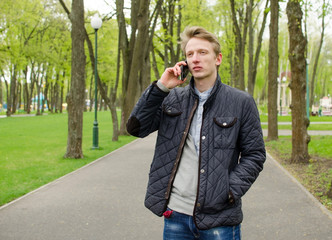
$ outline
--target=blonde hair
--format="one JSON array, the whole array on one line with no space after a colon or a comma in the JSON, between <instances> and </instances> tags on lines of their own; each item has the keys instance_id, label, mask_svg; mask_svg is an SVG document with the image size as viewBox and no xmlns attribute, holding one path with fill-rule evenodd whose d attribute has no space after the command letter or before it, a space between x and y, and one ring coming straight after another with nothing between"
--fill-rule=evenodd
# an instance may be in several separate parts
<instances>
[{"instance_id":1,"label":"blonde hair","mask_svg":"<svg viewBox=\"0 0 332 240\"><path fill-rule=\"evenodd\" d=\"M186 27L180 36L181 40L180 42L182 51L183 51L184 55L186 55L186 53L185 49L187 44L190 39L194 37L202 39L209 41L212 45L214 51L217 57L221 52L221 49L220 44L217 38L214 34L209 32L205 29L201 27L197 26L193 26L191 27Z\"/></svg>"}]
</instances>

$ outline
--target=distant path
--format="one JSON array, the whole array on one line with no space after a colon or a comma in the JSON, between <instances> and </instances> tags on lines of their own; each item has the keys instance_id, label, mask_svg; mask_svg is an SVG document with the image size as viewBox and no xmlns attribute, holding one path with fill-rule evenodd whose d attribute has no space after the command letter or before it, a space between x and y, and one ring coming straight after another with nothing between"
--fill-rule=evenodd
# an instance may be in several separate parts
<instances>
[{"instance_id":1,"label":"distant path","mask_svg":"<svg viewBox=\"0 0 332 240\"><path fill-rule=\"evenodd\" d=\"M332 122L316 122L312 121L311 120L310 125L323 124L332 124ZM293 123L289 122L278 122L278 125L290 125ZM262 125L268 125L268 122L261 122Z\"/></svg>"},{"instance_id":2,"label":"distant path","mask_svg":"<svg viewBox=\"0 0 332 240\"><path fill-rule=\"evenodd\" d=\"M308 131L309 135L322 135L320 136L328 135L332 135L332 129L331 131L323 130L310 130ZM281 129L281 131L279 128L278 133L278 135L281 136L290 136L292 135L292 131L290 130ZM263 129L263 133L264 137L267 137L268 131L267 129Z\"/></svg>"}]
</instances>

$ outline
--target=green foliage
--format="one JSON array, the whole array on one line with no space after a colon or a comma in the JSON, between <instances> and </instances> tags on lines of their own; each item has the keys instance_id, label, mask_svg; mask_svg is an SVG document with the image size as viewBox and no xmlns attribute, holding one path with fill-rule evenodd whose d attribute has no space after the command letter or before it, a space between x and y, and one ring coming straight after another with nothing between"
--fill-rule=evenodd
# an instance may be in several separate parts
<instances>
[{"instance_id":1,"label":"green foliage","mask_svg":"<svg viewBox=\"0 0 332 240\"><path fill-rule=\"evenodd\" d=\"M27 66L32 69L32 61L39 65L48 66L49 81L65 87L65 94L70 80L71 54L70 21L58 1L46 0L8 0L0 2L0 67L5 73L5 77L9 76L10 70L15 64L19 72L19 80L24 78L22 71ZM169 4L173 4L175 8L175 15L173 21L173 35L164 31L160 16L153 41L159 74L171 63L170 51L167 64L159 53L164 53L166 40L170 40L175 50L178 41L177 30L177 23L181 22L181 31L188 25L199 25L216 34L221 42L223 61L220 67L219 72L224 83L230 84L232 63L235 43L229 0L220 0L212 2L205 0L183 0L179 1L164 1L163 9ZM116 76L116 68L118 27L115 19L108 19L103 22L103 26L98 32L98 70L102 81L113 86ZM315 87L316 105L319 98L330 93L332 89L331 73L331 53L329 49L331 38L327 32L319 63L319 70L317 74L317 83ZM288 39L287 18L285 12L286 1L280 1L279 58L279 71L290 71L288 60ZM267 80L268 48L268 36L264 35L263 44L260 54L260 60L258 65L254 98L262 100L263 92ZM307 1L308 9L308 29L312 29L322 13L321 1ZM255 23L255 39L258 32L263 13L263 7L266 1L256 1L253 16ZM315 56L315 48L320 31L311 30L308 35L309 39L308 51L310 57ZM90 86L90 80L93 76L88 51L86 51L87 60L86 77L86 85ZM86 27L93 44L94 42L94 35L90 25L90 16L95 13L86 12ZM236 1L237 6L245 10L244 1ZM331 5L327 3L327 8L324 8L325 14L330 14ZM309 64L309 76L312 72L313 64ZM157 1L151 1L151 10ZM179 17L180 5L182 18ZM180 53L178 61L183 58ZM67 0L67 7L70 8L70 4ZM129 23L131 18L125 18ZM170 24L171 20L166 16ZM268 32L267 26L264 32ZM247 67L245 75L247 77Z\"/></svg>"},{"instance_id":2,"label":"green foliage","mask_svg":"<svg viewBox=\"0 0 332 240\"><path fill-rule=\"evenodd\" d=\"M19 81L29 85L31 81L29 72L40 73L44 79L47 73L47 82L53 84L57 81L59 86L64 86L64 78L70 78L71 47L70 30L70 25L66 15L64 15L60 5L57 1L45 0L22 0L24 1L9 0L3 5L10 6L1 16L0 22L3 22L4 31L0 31L0 38L3 39L1 48L5 50L1 52L3 63L0 67L4 75L10 83L10 77L13 73L14 69ZM46 80L41 84L45 86Z\"/></svg>"},{"instance_id":3,"label":"green foliage","mask_svg":"<svg viewBox=\"0 0 332 240\"><path fill-rule=\"evenodd\" d=\"M128 136L121 136L119 142L111 142L112 136L112 125L110 113L106 112L98 112L99 132L99 142L100 150L91 150L92 144L92 131L94 115L91 111L84 114L83 138L83 147L84 159L62 159L66 150L67 134L67 114L32 117L13 117L0 119L0 178L0 205L12 200L68 173L90 162L103 156L129 142L136 138Z\"/></svg>"}]
</instances>

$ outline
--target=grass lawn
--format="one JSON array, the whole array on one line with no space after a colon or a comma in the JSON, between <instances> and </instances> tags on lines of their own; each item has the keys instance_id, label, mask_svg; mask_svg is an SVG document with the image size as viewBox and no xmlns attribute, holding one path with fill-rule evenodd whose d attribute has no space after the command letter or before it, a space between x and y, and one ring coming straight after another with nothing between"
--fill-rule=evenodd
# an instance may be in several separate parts
<instances>
[{"instance_id":1,"label":"grass lawn","mask_svg":"<svg viewBox=\"0 0 332 240\"><path fill-rule=\"evenodd\" d=\"M316 116L311 116L310 119L311 122L332 122L332 117L330 116L324 116L320 117ZM289 116L278 116L278 121L281 122L291 122L292 118L291 119L291 115L287 115ZM268 116L264 114L261 114L260 116L261 122L268 122Z\"/></svg>"},{"instance_id":2,"label":"grass lawn","mask_svg":"<svg viewBox=\"0 0 332 240\"><path fill-rule=\"evenodd\" d=\"M35 189L91 162L126 144L136 138L129 136L121 136L118 142L112 142L112 125L110 112L105 112L98 112L99 134L99 150L91 150L92 144L92 132L94 116L93 112L84 113L83 128L83 159L64 159L63 156L66 152L67 138L67 126L68 118L67 114L51 114L42 116L26 117L22 117L0 118L0 206L27 193Z\"/></svg>"},{"instance_id":3,"label":"grass lawn","mask_svg":"<svg viewBox=\"0 0 332 240\"><path fill-rule=\"evenodd\" d=\"M310 124L308 128L308 130L315 130L324 131L322 130L328 131L332 131L332 124ZM278 129L281 130L290 130L292 129L292 125L290 124L286 125L280 124L278 124ZM266 124L262 124L262 129L268 129L268 125Z\"/></svg>"},{"instance_id":4,"label":"grass lawn","mask_svg":"<svg viewBox=\"0 0 332 240\"><path fill-rule=\"evenodd\" d=\"M267 151L278 161L294 176L322 203L330 210L332 211L332 199L327 197L327 193L331 184L332 178L332 136L311 136L311 141L309 144L309 152L311 159L308 164L290 164L289 160L291 157L291 136L280 136L278 141L266 142Z\"/></svg>"},{"instance_id":5,"label":"grass lawn","mask_svg":"<svg viewBox=\"0 0 332 240\"><path fill-rule=\"evenodd\" d=\"M332 129L332 117L327 116L323 117L319 117L315 116L316 117L310 117L310 123L311 123L308 128L308 130L327 130L331 131ZM278 124L278 129L283 129L290 130L292 129L291 120L292 122L291 116L278 116L278 122L280 123L287 122L290 124ZM261 121L263 123L262 126L263 129L267 129L268 128L267 121L268 123L268 119L266 115L260 115ZM318 122L325 122L328 124L318 124Z\"/></svg>"}]
</instances>

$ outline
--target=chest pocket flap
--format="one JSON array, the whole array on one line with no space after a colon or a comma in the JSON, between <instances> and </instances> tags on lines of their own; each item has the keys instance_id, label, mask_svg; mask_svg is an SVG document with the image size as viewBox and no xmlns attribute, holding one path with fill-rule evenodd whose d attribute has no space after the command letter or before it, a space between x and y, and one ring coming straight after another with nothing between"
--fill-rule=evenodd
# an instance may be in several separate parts
<instances>
[{"instance_id":1,"label":"chest pocket flap","mask_svg":"<svg viewBox=\"0 0 332 240\"><path fill-rule=\"evenodd\" d=\"M233 126L237 121L237 118L235 117L215 117L214 120L215 123L219 126L223 128L229 128Z\"/></svg>"},{"instance_id":2,"label":"chest pocket flap","mask_svg":"<svg viewBox=\"0 0 332 240\"><path fill-rule=\"evenodd\" d=\"M215 124L213 129L214 133L214 146L215 148L224 149L231 149L235 148L237 139L237 135L238 127L236 127L237 119L236 117L216 117L213 119Z\"/></svg>"},{"instance_id":3,"label":"chest pocket flap","mask_svg":"<svg viewBox=\"0 0 332 240\"><path fill-rule=\"evenodd\" d=\"M182 113L182 111L181 111L176 108L172 106L167 105L163 105L162 109L163 113L162 119L159 131L159 134L169 139L171 139L178 124L179 118L179 117Z\"/></svg>"},{"instance_id":4,"label":"chest pocket flap","mask_svg":"<svg viewBox=\"0 0 332 240\"><path fill-rule=\"evenodd\" d=\"M171 106L164 105L163 108L163 112L167 115L171 117L173 117L178 116L182 114L182 112L175 108Z\"/></svg>"}]
</instances>

